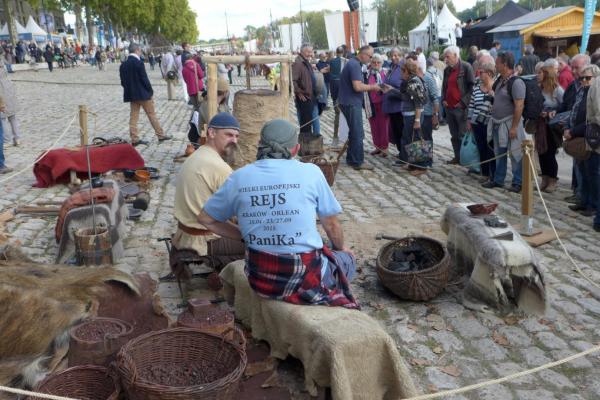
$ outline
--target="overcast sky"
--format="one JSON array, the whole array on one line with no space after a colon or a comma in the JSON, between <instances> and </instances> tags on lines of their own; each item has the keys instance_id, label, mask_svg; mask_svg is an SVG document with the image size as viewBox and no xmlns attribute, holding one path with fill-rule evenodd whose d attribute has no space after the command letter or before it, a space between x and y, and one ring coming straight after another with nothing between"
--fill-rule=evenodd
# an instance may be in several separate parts
<instances>
[{"instance_id":1,"label":"overcast sky","mask_svg":"<svg viewBox=\"0 0 600 400\"><path fill-rule=\"evenodd\" d=\"M245 33L243 28L248 25L252 25L256 27L268 24L270 20L269 9L272 13L273 20L283 17L295 15L299 11L300 0L189 0L190 5L198 15L197 22L201 40L207 40L214 38L226 38L225 10L226 11L230 35L241 36ZM302 6L302 10L311 11L326 9L333 10L348 10L347 0L301 0ZM476 0L455 0L454 3L459 11L474 5ZM370 4L371 0L363 0L364 5Z\"/></svg>"}]
</instances>

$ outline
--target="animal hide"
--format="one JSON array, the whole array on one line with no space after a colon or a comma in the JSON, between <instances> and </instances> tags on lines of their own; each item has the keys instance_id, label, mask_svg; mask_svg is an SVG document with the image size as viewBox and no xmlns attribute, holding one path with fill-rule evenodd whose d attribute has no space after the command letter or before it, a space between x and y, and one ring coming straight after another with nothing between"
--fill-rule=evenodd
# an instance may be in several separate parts
<instances>
[{"instance_id":1,"label":"animal hide","mask_svg":"<svg viewBox=\"0 0 600 400\"><path fill-rule=\"evenodd\" d=\"M30 387L60 362L54 356L66 354L65 345L68 349L68 329L82 319L96 315L98 307L98 298L107 288L107 283L113 281L128 287L130 291L139 296L140 292L138 285L131 275L110 267L79 267L36 264L14 247L0 248L0 338L0 384L14 386Z\"/></svg>"},{"instance_id":2,"label":"animal hide","mask_svg":"<svg viewBox=\"0 0 600 400\"><path fill-rule=\"evenodd\" d=\"M530 314L544 314L546 307L546 295L543 268L531 248L512 227L504 228L491 228L486 226L482 218L472 217L464 204L453 204L448 207L442 219L441 226L443 231L448 234L447 246L458 271L470 273L470 279L464 291L464 306L485 311L487 306L475 303L481 302L497 307L504 308L517 307ZM494 236L507 231L513 232L513 240L508 241L493 239Z\"/></svg>"}]
</instances>

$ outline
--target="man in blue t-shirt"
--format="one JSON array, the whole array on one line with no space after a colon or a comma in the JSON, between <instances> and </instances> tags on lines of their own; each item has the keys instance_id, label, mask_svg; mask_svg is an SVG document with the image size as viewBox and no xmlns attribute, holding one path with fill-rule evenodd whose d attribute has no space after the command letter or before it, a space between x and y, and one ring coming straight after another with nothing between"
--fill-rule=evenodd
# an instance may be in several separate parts
<instances>
[{"instance_id":1,"label":"man in blue t-shirt","mask_svg":"<svg viewBox=\"0 0 600 400\"><path fill-rule=\"evenodd\" d=\"M377 84L368 85L363 82L362 64L368 64L373 56L373 48L370 46L363 46L360 50L358 56L349 60L343 69L340 78L339 100L338 101L340 109L346 120L349 128L348 139L348 149L346 159L347 164L358 170L372 170L374 166L364 163L364 154L363 143L364 135L362 115L362 111L364 92L375 91L379 91L383 89Z\"/></svg>"},{"instance_id":2,"label":"man in blue t-shirt","mask_svg":"<svg viewBox=\"0 0 600 400\"><path fill-rule=\"evenodd\" d=\"M257 161L234 172L217 192L205 203L204 208L198 219L208 229L222 236L244 241L248 249L246 270L251 286L261 294L271 297L284 299L281 293L275 295L273 290L260 290L288 279L287 275L278 276L271 268L277 263L296 258L294 264L317 260L318 268L315 263L306 266L306 275L310 274L311 265L319 270L312 277L312 284L321 285L326 291L334 289L340 273L344 275L344 282L354 274L355 268L354 258L344 246L343 232L337 216L342 210L319 168L311 163L303 163L292 159L299 150L297 129L286 120L272 120L263 127L258 148ZM316 225L317 215L331 243L333 252L325 249ZM297 268L295 273L293 285L300 284L306 278ZM228 222L234 215L238 222L237 226ZM261 260L272 258L271 264L262 265ZM288 295L293 291L288 289L284 292Z\"/></svg>"}]
</instances>

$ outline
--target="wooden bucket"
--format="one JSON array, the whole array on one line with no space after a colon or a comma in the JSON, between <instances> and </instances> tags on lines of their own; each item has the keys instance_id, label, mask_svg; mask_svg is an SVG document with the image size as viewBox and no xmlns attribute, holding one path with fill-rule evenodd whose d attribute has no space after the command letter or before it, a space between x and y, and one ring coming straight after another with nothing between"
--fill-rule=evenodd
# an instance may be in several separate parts
<instances>
[{"instance_id":1,"label":"wooden bucket","mask_svg":"<svg viewBox=\"0 0 600 400\"><path fill-rule=\"evenodd\" d=\"M283 118L280 93L266 89L249 89L236 92L234 97L233 112L240 124L240 135L238 139L238 144L239 152L235 155L234 168L239 168L245 165L256 161L257 150L257 146L260 139L260 132L265 123L274 119Z\"/></svg>"},{"instance_id":2,"label":"wooden bucket","mask_svg":"<svg viewBox=\"0 0 600 400\"><path fill-rule=\"evenodd\" d=\"M112 247L110 231L105 227L96 227L96 235L93 228L81 228L74 232L74 239L77 258L80 265L95 265L112 264Z\"/></svg>"}]
</instances>

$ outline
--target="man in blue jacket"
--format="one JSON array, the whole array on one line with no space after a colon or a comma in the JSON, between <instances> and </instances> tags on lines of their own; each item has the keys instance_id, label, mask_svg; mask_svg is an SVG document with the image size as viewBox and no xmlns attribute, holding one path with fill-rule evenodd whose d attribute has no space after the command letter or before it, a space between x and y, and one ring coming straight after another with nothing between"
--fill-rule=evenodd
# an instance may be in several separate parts
<instances>
[{"instance_id":1,"label":"man in blue jacket","mask_svg":"<svg viewBox=\"0 0 600 400\"><path fill-rule=\"evenodd\" d=\"M143 108L158 138L159 142L172 139L172 136L165 134L157 118L152 98L153 94L153 90L145 69L143 61L140 60L141 50L139 44L131 43L129 47L129 56L127 60L120 65L120 74L121 84L124 89L124 102L130 102L130 135L132 145L136 146L142 144L147 145L148 142L140 139L138 133L137 124L139 117L140 108Z\"/></svg>"}]
</instances>

